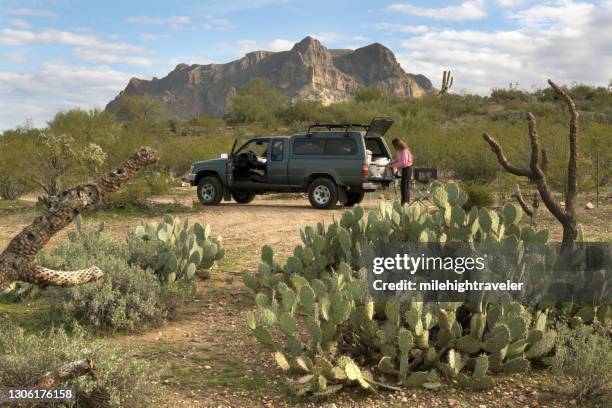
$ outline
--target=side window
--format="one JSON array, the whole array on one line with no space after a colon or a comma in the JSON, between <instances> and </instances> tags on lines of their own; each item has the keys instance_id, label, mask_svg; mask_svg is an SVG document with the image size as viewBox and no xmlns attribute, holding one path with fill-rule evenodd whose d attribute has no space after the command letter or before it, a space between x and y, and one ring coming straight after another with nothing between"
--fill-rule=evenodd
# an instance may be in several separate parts
<instances>
[{"instance_id":1,"label":"side window","mask_svg":"<svg viewBox=\"0 0 612 408\"><path fill-rule=\"evenodd\" d=\"M272 141L270 153L270 157L271 161L282 161L283 159L284 145L284 141L282 140L275 140L277 141Z\"/></svg>"},{"instance_id":2,"label":"side window","mask_svg":"<svg viewBox=\"0 0 612 408\"><path fill-rule=\"evenodd\" d=\"M354 139L343 138L343 139L328 139L325 149L325 155L352 155L356 153L357 149L357 145Z\"/></svg>"},{"instance_id":3,"label":"side window","mask_svg":"<svg viewBox=\"0 0 612 408\"><path fill-rule=\"evenodd\" d=\"M319 155L324 153L325 149L325 140L319 139L303 138L294 140L293 154L298 155Z\"/></svg>"}]
</instances>

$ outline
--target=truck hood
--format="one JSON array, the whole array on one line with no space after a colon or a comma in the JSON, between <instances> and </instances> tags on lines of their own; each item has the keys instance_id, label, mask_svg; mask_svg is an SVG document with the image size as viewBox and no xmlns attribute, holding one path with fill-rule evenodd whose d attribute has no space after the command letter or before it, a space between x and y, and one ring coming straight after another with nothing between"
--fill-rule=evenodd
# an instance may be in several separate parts
<instances>
[{"instance_id":1,"label":"truck hood","mask_svg":"<svg viewBox=\"0 0 612 408\"><path fill-rule=\"evenodd\" d=\"M195 168L205 167L212 166L217 166L224 165L226 164L228 159L220 158L216 158L218 159L212 159L200 161L194 163L191 165Z\"/></svg>"}]
</instances>

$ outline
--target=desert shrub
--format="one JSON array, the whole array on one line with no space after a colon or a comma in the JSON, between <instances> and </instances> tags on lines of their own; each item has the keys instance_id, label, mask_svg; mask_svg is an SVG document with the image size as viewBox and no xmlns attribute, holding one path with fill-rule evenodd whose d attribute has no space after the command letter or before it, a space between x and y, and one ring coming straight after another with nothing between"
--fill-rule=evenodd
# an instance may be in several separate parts
<instances>
[{"instance_id":1,"label":"desert shrub","mask_svg":"<svg viewBox=\"0 0 612 408\"><path fill-rule=\"evenodd\" d=\"M162 170L145 173L144 178L149 188L149 193L152 195L161 195L169 193L172 186L173 181L171 176L168 171Z\"/></svg>"},{"instance_id":2,"label":"desert shrub","mask_svg":"<svg viewBox=\"0 0 612 408\"><path fill-rule=\"evenodd\" d=\"M72 288L53 291L52 297L59 300L56 304L68 324L77 322L97 331L134 330L149 326L156 325L173 316L176 305L175 294L168 292L159 281L153 272L128 263L128 254L126 245L97 231L93 232L71 234L68 240L62 241L50 255L41 255L41 263L50 268L68 270L87 268L93 265L100 267L104 272L104 277L100 281Z\"/></svg>"},{"instance_id":3,"label":"desert shrub","mask_svg":"<svg viewBox=\"0 0 612 408\"><path fill-rule=\"evenodd\" d=\"M384 101L387 99L385 92L381 89L375 86L363 86L358 89L356 95L355 93L354 99L359 102Z\"/></svg>"},{"instance_id":4,"label":"desert shrub","mask_svg":"<svg viewBox=\"0 0 612 408\"><path fill-rule=\"evenodd\" d=\"M0 199L11 200L16 200L25 193L30 190L28 183L19 178L6 173L0 175Z\"/></svg>"},{"instance_id":5,"label":"desert shrub","mask_svg":"<svg viewBox=\"0 0 612 408\"><path fill-rule=\"evenodd\" d=\"M487 185L475 182L468 182L461 185L462 189L467 193L467 200L463 207L464 209L468 210L474 207L481 207L488 208L492 207L495 203L495 190Z\"/></svg>"},{"instance_id":6,"label":"desert shrub","mask_svg":"<svg viewBox=\"0 0 612 408\"><path fill-rule=\"evenodd\" d=\"M565 326L558 329L559 334L556 344L556 352L552 367L554 372L570 375L569 389L564 389L580 401L591 400L600 400L605 403L612 403L612 341L607 337L595 333L593 327L579 324L572 328Z\"/></svg>"},{"instance_id":7,"label":"desert shrub","mask_svg":"<svg viewBox=\"0 0 612 408\"><path fill-rule=\"evenodd\" d=\"M147 362L134 358L125 358L129 351L99 340L95 341L87 337L82 329L77 328L72 336L59 329L54 329L41 335L29 334L14 324L5 323L0 326L0 387L31 387L43 374L69 362L85 359L90 359L96 367L95 377L85 376L65 382L62 386L74 388L77 397L66 406L111 407L143 407L150 406L150 398L156 393L151 381L152 373Z\"/></svg>"},{"instance_id":8,"label":"desert shrub","mask_svg":"<svg viewBox=\"0 0 612 408\"><path fill-rule=\"evenodd\" d=\"M260 122L269 124L275 122L278 114L279 116L287 105L287 97L276 90L269 81L262 78L256 78L239 90L239 94L231 98L224 119L230 123L247 123Z\"/></svg>"},{"instance_id":9,"label":"desert shrub","mask_svg":"<svg viewBox=\"0 0 612 408\"><path fill-rule=\"evenodd\" d=\"M105 200L105 205L111 208L142 207L148 208L151 196L158 195L167 194L170 190L172 186L172 179L169 173L164 170L145 172L145 173L128 184L122 189L107 196Z\"/></svg>"},{"instance_id":10,"label":"desert shrub","mask_svg":"<svg viewBox=\"0 0 612 408\"><path fill-rule=\"evenodd\" d=\"M110 194L106 197L104 203L107 207L112 208L141 207L147 207L149 202L148 198L152 195L150 187L146 180L143 178L137 178L118 191Z\"/></svg>"}]
</instances>

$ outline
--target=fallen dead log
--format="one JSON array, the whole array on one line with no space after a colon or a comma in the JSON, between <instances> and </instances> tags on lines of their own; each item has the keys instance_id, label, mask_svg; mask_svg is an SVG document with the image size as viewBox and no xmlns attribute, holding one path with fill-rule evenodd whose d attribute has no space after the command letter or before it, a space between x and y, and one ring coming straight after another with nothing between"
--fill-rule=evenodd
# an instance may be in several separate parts
<instances>
[{"instance_id":1,"label":"fallen dead log","mask_svg":"<svg viewBox=\"0 0 612 408\"><path fill-rule=\"evenodd\" d=\"M60 271L48 269L38 265L35 258L37 254L48 242L54 235L72 222L76 216L86 209L94 206L110 193L117 191L139 172L143 168L154 163L158 160L157 152L148 148L142 148L131 156L121 165L112 171L102 176L90 184L83 184L63 192L59 196L47 201L47 209L28 226L15 236L0 256L0 293L16 281L21 281L46 286L70 287L98 280L102 277L103 272L96 266L77 271Z\"/></svg>"}]
</instances>

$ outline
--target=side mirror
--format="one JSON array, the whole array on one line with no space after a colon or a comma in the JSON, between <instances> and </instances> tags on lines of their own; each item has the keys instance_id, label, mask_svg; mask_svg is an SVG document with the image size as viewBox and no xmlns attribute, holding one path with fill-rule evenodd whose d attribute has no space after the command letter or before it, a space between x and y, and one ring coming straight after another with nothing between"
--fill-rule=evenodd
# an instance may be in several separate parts
<instances>
[{"instance_id":1,"label":"side mirror","mask_svg":"<svg viewBox=\"0 0 612 408\"><path fill-rule=\"evenodd\" d=\"M228 159L228 157L229 157L227 153L222 153L220 156L221 159Z\"/></svg>"}]
</instances>

